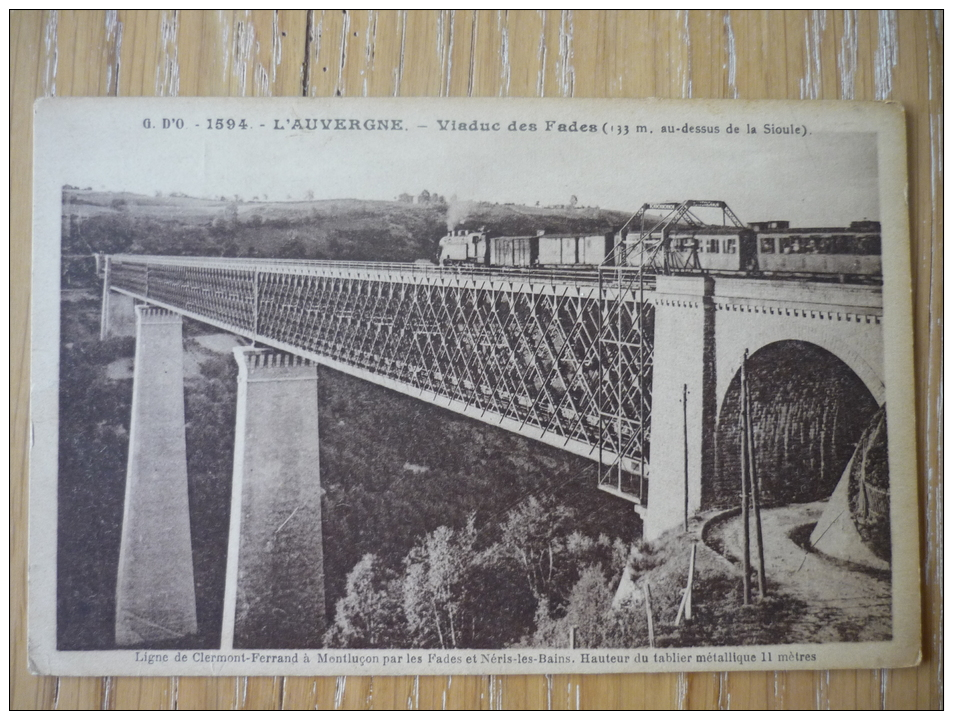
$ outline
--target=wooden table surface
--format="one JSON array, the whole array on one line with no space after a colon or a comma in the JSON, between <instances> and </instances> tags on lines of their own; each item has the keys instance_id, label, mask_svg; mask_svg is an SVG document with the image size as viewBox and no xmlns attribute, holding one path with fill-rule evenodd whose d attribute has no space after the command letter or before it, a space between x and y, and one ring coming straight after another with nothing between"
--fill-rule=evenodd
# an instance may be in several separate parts
<instances>
[{"instance_id":1,"label":"wooden table surface","mask_svg":"<svg viewBox=\"0 0 953 711\"><path fill-rule=\"evenodd\" d=\"M942 11L684 12L299 11L77 11L24 11L11 14L11 207L12 703L14 708L432 708L436 707L513 708L937 708L942 702L941 478L942 178ZM37 96L516 96L894 100L906 107L908 126L921 516L924 662L913 669L815 672L366 678L35 678L26 671L26 571L32 103Z\"/></svg>"}]
</instances>

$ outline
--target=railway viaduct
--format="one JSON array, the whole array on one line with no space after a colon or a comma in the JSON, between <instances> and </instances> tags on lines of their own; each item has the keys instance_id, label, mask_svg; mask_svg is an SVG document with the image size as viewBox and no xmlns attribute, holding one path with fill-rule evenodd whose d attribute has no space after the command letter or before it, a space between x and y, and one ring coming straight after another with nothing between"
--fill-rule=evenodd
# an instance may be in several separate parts
<instances>
[{"instance_id":1,"label":"railway viaduct","mask_svg":"<svg viewBox=\"0 0 953 711\"><path fill-rule=\"evenodd\" d=\"M643 522L643 536L651 540L706 507L705 480L718 464L717 432L745 356L799 342L821 350L859 381L878 405L885 401L880 287L816 282L737 279L695 275L648 277L627 269L542 273L538 270L452 269L405 264L283 261L114 255L105 259L102 336L136 335L137 343L126 494L117 594L116 643L139 644L187 635L196 629L184 435L182 317L197 319L250 339L255 345L235 350L239 365L238 406L222 648L264 646L253 632L265 626L280 634L289 646L309 647L319 643L325 603L323 593L316 364L322 364L596 461L600 489L630 501Z\"/></svg>"}]
</instances>

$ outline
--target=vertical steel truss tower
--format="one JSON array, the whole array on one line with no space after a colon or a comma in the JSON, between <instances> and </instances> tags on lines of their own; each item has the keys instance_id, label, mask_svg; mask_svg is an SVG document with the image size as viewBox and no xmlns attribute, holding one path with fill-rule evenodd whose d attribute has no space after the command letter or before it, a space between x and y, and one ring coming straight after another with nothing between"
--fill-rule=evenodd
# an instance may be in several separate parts
<instances>
[{"instance_id":1,"label":"vertical steel truss tower","mask_svg":"<svg viewBox=\"0 0 953 711\"><path fill-rule=\"evenodd\" d=\"M720 212L722 228L730 224L741 231L745 226L724 201L706 200L687 200L680 203L671 202L645 203L621 228L620 233L623 237L610 259L617 265L638 266L641 270L655 274L670 274L703 271L697 254L698 244L694 237L697 232L717 226L717 222L700 219L694 212L700 208ZM674 248L670 243L673 236L688 237ZM655 211L658 216L650 216L650 211ZM639 231L635 233L636 225Z\"/></svg>"},{"instance_id":2,"label":"vertical steel truss tower","mask_svg":"<svg viewBox=\"0 0 953 711\"><path fill-rule=\"evenodd\" d=\"M643 511L647 502L654 310L648 295L655 285L638 269L608 267L587 271L452 269L406 264L265 260L115 255L107 258L104 287L172 310L266 344L590 458L598 464L599 488L627 499Z\"/></svg>"}]
</instances>

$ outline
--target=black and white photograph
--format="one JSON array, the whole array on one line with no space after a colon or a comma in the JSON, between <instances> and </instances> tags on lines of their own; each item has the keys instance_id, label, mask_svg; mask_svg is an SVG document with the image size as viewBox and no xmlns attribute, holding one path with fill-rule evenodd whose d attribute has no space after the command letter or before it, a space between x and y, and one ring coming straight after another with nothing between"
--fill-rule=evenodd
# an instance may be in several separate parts
<instances>
[{"instance_id":1,"label":"black and white photograph","mask_svg":"<svg viewBox=\"0 0 953 711\"><path fill-rule=\"evenodd\" d=\"M154 675L562 673L837 668L914 665L920 650L910 279L903 113L896 106L845 102L702 102L603 100L63 100L36 104L35 145L29 657L34 673Z\"/></svg>"}]
</instances>

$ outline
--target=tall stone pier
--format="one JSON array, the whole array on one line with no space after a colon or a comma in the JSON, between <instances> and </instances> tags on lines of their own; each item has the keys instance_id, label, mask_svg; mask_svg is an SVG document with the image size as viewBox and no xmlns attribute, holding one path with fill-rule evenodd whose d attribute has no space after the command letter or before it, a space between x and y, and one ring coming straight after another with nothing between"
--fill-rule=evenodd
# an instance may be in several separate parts
<instances>
[{"instance_id":1,"label":"tall stone pier","mask_svg":"<svg viewBox=\"0 0 953 711\"><path fill-rule=\"evenodd\" d=\"M651 541L667 530L683 525L686 513L690 516L697 512L701 504L702 473L713 468L713 435L717 411L714 370L715 364L715 318L713 300L714 281L709 277L660 277L654 295L656 310L652 397L650 502L644 522L643 536Z\"/></svg>"},{"instance_id":2,"label":"tall stone pier","mask_svg":"<svg viewBox=\"0 0 953 711\"><path fill-rule=\"evenodd\" d=\"M100 339L105 340L115 337L127 337L136 335L137 324L135 299L133 297L110 290L107 280L103 295Z\"/></svg>"},{"instance_id":3,"label":"tall stone pier","mask_svg":"<svg viewBox=\"0 0 953 711\"><path fill-rule=\"evenodd\" d=\"M137 335L127 474L116 600L116 644L135 646L179 638L197 631L185 442L182 324L181 316L160 308L139 306L135 310Z\"/></svg>"},{"instance_id":4,"label":"tall stone pier","mask_svg":"<svg viewBox=\"0 0 953 711\"><path fill-rule=\"evenodd\" d=\"M309 648L320 646L325 624L325 608L318 430L317 367L298 357L263 349L235 348L239 368L237 414L232 498L222 643L223 648Z\"/></svg>"}]
</instances>

